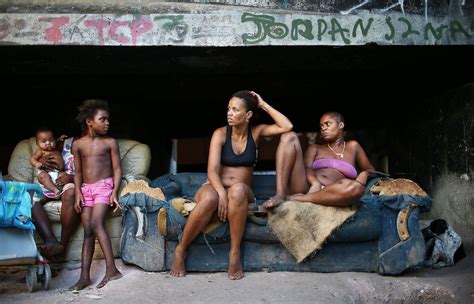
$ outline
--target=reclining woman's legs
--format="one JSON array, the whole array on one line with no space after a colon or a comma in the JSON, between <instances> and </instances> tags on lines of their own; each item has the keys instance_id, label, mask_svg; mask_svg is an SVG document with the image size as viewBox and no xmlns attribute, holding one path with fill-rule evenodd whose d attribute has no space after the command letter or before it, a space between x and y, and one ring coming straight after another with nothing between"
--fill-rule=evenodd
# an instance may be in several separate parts
<instances>
[{"instance_id":1,"label":"reclining woman's legs","mask_svg":"<svg viewBox=\"0 0 474 304\"><path fill-rule=\"evenodd\" d=\"M365 188L364 185L357 181L344 178L316 192L305 194L297 194L291 195L286 198L289 200L293 200L305 202L309 202L317 204L333 206L349 206L355 203L362 197Z\"/></svg>"},{"instance_id":2,"label":"reclining woman's legs","mask_svg":"<svg viewBox=\"0 0 474 304\"><path fill-rule=\"evenodd\" d=\"M272 197L262 205L266 208L271 208L275 207L280 203L284 201L286 195L296 193L305 193L308 191L309 187L306 181L306 176L301 145L297 136L294 132L288 132L281 135L276 154L276 195Z\"/></svg>"},{"instance_id":3,"label":"reclining woman's legs","mask_svg":"<svg viewBox=\"0 0 474 304\"><path fill-rule=\"evenodd\" d=\"M218 206L219 197L217 193L210 184L204 184L198 191L195 196L196 206L189 216L183 232L183 236L175 251L175 256L172 267L169 273L174 276L181 277L186 274L185 267L185 262L186 250L193 240L204 230Z\"/></svg>"}]
</instances>

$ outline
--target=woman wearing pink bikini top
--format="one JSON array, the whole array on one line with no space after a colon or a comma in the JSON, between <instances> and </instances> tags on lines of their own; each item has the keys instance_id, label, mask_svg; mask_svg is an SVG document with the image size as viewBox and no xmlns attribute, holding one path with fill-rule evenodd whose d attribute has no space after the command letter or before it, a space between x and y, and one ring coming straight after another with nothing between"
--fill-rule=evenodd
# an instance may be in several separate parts
<instances>
[{"instance_id":1,"label":"woman wearing pink bikini top","mask_svg":"<svg viewBox=\"0 0 474 304\"><path fill-rule=\"evenodd\" d=\"M348 206L357 202L363 194L369 174L374 169L363 149L357 141L353 140L346 142L343 137L344 129L344 119L339 112L326 112L320 119L321 136L323 143L309 145L304 154L299 141L295 133L291 132L282 135L276 152L276 194L262 205L269 210L285 200L293 200L333 206ZM361 171L357 174L356 164Z\"/></svg>"}]
</instances>

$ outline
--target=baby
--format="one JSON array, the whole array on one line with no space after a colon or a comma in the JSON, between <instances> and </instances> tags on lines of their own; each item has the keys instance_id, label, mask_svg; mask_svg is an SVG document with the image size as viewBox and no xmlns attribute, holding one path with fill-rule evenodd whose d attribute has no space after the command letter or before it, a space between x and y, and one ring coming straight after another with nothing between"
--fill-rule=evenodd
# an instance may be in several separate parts
<instances>
[{"instance_id":1,"label":"baby","mask_svg":"<svg viewBox=\"0 0 474 304\"><path fill-rule=\"evenodd\" d=\"M55 183L59 172L64 170L64 161L60 152L57 147L57 143L53 133L49 128L39 128L36 133L36 143L39 148L33 155L30 160L32 165L37 169L37 178L43 190L44 195L49 198L58 198L60 195L62 190L60 186ZM44 158L48 160L49 166L45 166L39 159Z\"/></svg>"}]
</instances>

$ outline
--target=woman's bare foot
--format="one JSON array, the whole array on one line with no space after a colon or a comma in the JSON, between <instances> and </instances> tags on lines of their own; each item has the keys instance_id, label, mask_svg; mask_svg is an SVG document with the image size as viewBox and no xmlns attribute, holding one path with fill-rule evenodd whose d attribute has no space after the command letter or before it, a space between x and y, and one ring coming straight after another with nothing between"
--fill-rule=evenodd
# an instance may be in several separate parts
<instances>
[{"instance_id":1,"label":"woman's bare foot","mask_svg":"<svg viewBox=\"0 0 474 304\"><path fill-rule=\"evenodd\" d=\"M95 287L99 289L103 287L109 282L113 280L116 280L121 278L124 276L117 270L116 270L111 274L106 274L102 280L102 281Z\"/></svg>"},{"instance_id":2,"label":"woman's bare foot","mask_svg":"<svg viewBox=\"0 0 474 304\"><path fill-rule=\"evenodd\" d=\"M170 271L170 275L177 277L183 277L186 275L185 264L185 252L177 248L175 252L175 256L174 258L172 267Z\"/></svg>"},{"instance_id":3,"label":"woman's bare foot","mask_svg":"<svg viewBox=\"0 0 474 304\"><path fill-rule=\"evenodd\" d=\"M298 194L294 194L286 197L288 201L300 201L302 196L305 196L305 194L300 193Z\"/></svg>"},{"instance_id":4,"label":"woman's bare foot","mask_svg":"<svg viewBox=\"0 0 474 304\"><path fill-rule=\"evenodd\" d=\"M276 207L285 201L284 197L277 195L271 197L261 205L267 209L271 209Z\"/></svg>"},{"instance_id":5,"label":"woman's bare foot","mask_svg":"<svg viewBox=\"0 0 474 304\"><path fill-rule=\"evenodd\" d=\"M54 256L59 255L64 253L64 246L59 243L46 243L40 246L40 250L41 254L45 256L46 258L50 258Z\"/></svg>"},{"instance_id":6,"label":"woman's bare foot","mask_svg":"<svg viewBox=\"0 0 474 304\"><path fill-rule=\"evenodd\" d=\"M242 269L240 258L240 252L235 253L231 251L229 254L229 265L228 278L231 280L238 280L243 278L244 277L244 273Z\"/></svg>"},{"instance_id":7,"label":"woman's bare foot","mask_svg":"<svg viewBox=\"0 0 474 304\"><path fill-rule=\"evenodd\" d=\"M70 288L73 290L81 290L87 287L93 283L89 280L91 279L82 279L82 278L72 287Z\"/></svg>"}]
</instances>

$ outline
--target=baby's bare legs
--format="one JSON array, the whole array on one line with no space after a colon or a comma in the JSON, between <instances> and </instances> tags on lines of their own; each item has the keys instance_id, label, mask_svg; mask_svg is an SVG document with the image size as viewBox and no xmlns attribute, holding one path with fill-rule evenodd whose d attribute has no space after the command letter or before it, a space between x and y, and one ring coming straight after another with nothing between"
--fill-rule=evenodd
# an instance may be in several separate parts
<instances>
[{"instance_id":1,"label":"baby's bare legs","mask_svg":"<svg viewBox=\"0 0 474 304\"><path fill-rule=\"evenodd\" d=\"M38 175L38 181L47 189L52 191L53 193L58 194L60 193L60 191L53 182L50 175L48 173L44 172L40 172Z\"/></svg>"}]
</instances>

